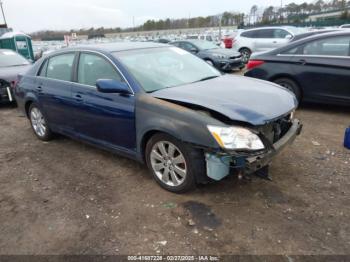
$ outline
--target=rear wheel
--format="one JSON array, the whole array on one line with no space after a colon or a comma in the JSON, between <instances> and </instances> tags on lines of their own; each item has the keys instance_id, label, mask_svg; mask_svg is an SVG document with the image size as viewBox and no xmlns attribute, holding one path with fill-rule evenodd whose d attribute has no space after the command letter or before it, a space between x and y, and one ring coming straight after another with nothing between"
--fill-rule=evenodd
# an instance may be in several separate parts
<instances>
[{"instance_id":1,"label":"rear wheel","mask_svg":"<svg viewBox=\"0 0 350 262\"><path fill-rule=\"evenodd\" d=\"M301 102L301 91L297 83L291 79L289 78L281 78L274 80L275 83L281 86L286 88L294 93L299 103Z\"/></svg>"},{"instance_id":2,"label":"rear wheel","mask_svg":"<svg viewBox=\"0 0 350 262\"><path fill-rule=\"evenodd\" d=\"M242 57L242 62L244 63L248 63L249 60L252 53L248 48L243 48L238 51L241 53Z\"/></svg>"},{"instance_id":3,"label":"rear wheel","mask_svg":"<svg viewBox=\"0 0 350 262\"><path fill-rule=\"evenodd\" d=\"M205 174L204 156L197 150L166 134L158 133L149 140L146 146L146 159L147 165L152 173L154 178L159 185L169 191L177 193L182 193L194 188L196 184L196 173Z\"/></svg>"},{"instance_id":4,"label":"rear wheel","mask_svg":"<svg viewBox=\"0 0 350 262\"><path fill-rule=\"evenodd\" d=\"M31 124L33 130L35 134L39 139L44 141L48 141L52 139L53 135L50 129L49 128L46 120L40 109L35 104L31 104L29 108L29 117Z\"/></svg>"}]
</instances>

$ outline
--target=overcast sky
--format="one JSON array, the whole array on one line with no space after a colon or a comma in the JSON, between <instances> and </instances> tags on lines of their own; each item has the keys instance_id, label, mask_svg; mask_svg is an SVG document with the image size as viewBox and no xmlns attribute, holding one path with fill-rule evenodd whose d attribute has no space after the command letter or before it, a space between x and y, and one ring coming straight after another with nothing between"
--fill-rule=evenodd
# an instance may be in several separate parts
<instances>
[{"instance_id":1,"label":"overcast sky","mask_svg":"<svg viewBox=\"0 0 350 262\"><path fill-rule=\"evenodd\" d=\"M255 4L259 6L266 6L270 5L279 6L282 0L2 0L4 4L4 9L8 25L18 31L23 31L28 33L40 30L49 29L59 30L62 29L74 29L95 27L131 27L133 24L133 17L135 17L135 24L140 25L148 19L179 18L188 17L213 15L225 11L232 11L249 12L251 6ZM293 2L300 3L306 0L295 0ZM283 0L284 5L290 2L290 0ZM1 24L2 17L0 17Z\"/></svg>"}]
</instances>

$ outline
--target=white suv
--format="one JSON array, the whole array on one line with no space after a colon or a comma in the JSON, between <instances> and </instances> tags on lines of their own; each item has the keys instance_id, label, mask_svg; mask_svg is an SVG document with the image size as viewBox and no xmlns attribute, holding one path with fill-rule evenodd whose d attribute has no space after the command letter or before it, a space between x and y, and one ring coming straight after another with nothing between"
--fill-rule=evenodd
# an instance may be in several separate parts
<instances>
[{"instance_id":1,"label":"white suv","mask_svg":"<svg viewBox=\"0 0 350 262\"><path fill-rule=\"evenodd\" d=\"M268 51L277 48L286 44L292 40L296 34L302 33L300 29L293 27L265 27L261 28L258 28L246 30L239 32L236 36L233 41L233 50L241 52L242 56L244 62L248 62L250 56L253 52L257 52Z\"/></svg>"}]
</instances>

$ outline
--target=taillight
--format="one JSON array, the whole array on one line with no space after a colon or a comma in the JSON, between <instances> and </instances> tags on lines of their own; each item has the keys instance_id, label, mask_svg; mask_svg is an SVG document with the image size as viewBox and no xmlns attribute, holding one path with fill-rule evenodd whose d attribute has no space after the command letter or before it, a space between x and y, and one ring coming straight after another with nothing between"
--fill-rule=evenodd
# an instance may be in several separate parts
<instances>
[{"instance_id":1,"label":"taillight","mask_svg":"<svg viewBox=\"0 0 350 262\"><path fill-rule=\"evenodd\" d=\"M247 65L247 69L249 70L260 66L265 63L264 61L260 60L249 60L248 64Z\"/></svg>"}]
</instances>

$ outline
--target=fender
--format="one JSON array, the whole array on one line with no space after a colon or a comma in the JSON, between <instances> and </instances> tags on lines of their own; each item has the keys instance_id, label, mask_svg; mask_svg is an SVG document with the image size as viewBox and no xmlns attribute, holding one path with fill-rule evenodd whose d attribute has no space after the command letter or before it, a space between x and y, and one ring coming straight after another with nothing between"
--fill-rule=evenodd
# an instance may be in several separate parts
<instances>
[{"instance_id":1,"label":"fender","mask_svg":"<svg viewBox=\"0 0 350 262\"><path fill-rule=\"evenodd\" d=\"M137 150L138 154L143 158L143 152L144 138L147 133L151 131L165 132L166 133L173 136L183 142L192 144L195 146L206 148L211 148L215 150L220 150L220 147L215 140L210 134L207 128L207 125L214 125L227 126L227 125L209 116L197 112L184 106L173 103L157 98L152 97L146 94L138 94L136 97L136 128Z\"/></svg>"}]
</instances>

